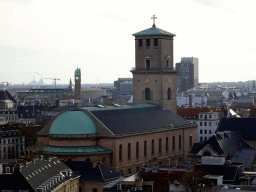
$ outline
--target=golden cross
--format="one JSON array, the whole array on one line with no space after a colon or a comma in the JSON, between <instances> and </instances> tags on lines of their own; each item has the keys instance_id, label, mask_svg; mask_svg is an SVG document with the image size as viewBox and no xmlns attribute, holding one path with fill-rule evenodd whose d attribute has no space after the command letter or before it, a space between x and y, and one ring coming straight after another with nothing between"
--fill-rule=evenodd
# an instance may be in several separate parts
<instances>
[{"instance_id":1,"label":"golden cross","mask_svg":"<svg viewBox=\"0 0 256 192\"><path fill-rule=\"evenodd\" d=\"M153 17L150 18L153 19L153 26L155 26L155 19L157 19L157 16L156 18L154 14Z\"/></svg>"}]
</instances>

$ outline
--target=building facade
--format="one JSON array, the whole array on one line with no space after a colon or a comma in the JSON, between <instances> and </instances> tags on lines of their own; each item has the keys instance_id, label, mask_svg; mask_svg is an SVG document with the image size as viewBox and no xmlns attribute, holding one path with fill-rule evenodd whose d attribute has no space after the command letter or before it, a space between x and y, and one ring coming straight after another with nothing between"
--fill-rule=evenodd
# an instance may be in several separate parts
<instances>
[{"instance_id":1,"label":"building facade","mask_svg":"<svg viewBox=\"0 0 256 192\"><path fill-rule=\"evenodd\" d=\"M185 57L181 58L181 63L176 63L176 70L178 71L177 76L177 91L180 92L186 91L189 89L198 87L198 58L192 57Z\"/></svg>"}]
</instances>

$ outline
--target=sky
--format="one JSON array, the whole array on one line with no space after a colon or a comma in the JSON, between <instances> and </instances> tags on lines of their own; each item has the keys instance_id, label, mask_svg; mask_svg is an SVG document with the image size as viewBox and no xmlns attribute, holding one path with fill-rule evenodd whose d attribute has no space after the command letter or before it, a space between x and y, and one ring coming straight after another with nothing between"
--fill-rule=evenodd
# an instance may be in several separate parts
<instances>
[{"instance_id":1,"label":"sky","mask_svg":"<svg viewBox=\"0 0 256 192\"><path fill-rule=\"evenodd\" d=\"M174 41L174 63L180 62L181 57L199 57L199 82L245 81L256 79L256 40L255 36L256 32L255 22L256 14L255 8L256 0L172 0L160 1L142 0L138 1L102 0L95 1L73 0L0 0L0 61L1 65L0 76L0 82L7 81L13 84L30 83L34 78L37 82L40 78L60 78L59 84L69 84L70 77L74 83L74 72L77 67L81 69L82 84L101 83L112 83L119 78L132 77L130 70L135 66L135 51L134 38L132 34L151 27L153 22L151 18L153 14L157 17L155 26L175 34ZM44 83L52 83L52 79L44 79Z\"/></svg>"}]
</instances>

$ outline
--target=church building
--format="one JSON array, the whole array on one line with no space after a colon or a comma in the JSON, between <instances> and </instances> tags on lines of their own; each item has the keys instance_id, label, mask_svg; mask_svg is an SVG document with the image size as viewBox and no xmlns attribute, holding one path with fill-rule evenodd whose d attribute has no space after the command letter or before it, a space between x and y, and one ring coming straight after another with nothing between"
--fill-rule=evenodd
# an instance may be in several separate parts
<instances>
[{"instance_id":1,"label":"church building","mask_svg":"<svg viewBox=\"0 0 256 192\"><path fill-rule=\"evenodd\" d=\"M52 119L50 123L43 128L38 134L38 142L45 145L45 153L51 156L57 156L61 159L66 160L71 159L75 161L91 161L94 163L102 162L101 163L125 174L133 174L141 169L142 165L151 166L154 164L162 165L170 161L174 161L187 162L187 156L193 145L197 140L197 125L192 124L176 114L176 72L173 68L173 38L175 35L156 27L155 22L152 27L134 34L135 38L136 62L135 67L131 72L133 73L134 103L130 105L120 105L87 107L69 111L64 111Z\"/></svg>"}]
</instances>

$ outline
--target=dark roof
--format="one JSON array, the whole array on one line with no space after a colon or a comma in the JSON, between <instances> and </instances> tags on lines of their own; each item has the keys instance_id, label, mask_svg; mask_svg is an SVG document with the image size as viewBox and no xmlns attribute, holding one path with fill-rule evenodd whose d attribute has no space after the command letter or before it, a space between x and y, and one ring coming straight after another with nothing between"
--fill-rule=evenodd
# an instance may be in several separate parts
<instances>
[{"instance_id":1,"label":"dark roof","mask_svg":"<svg viewBox=\"0 0 256 192\"><path fill-rule=\"evenodd\" d=\"M120 175L120 173L99 163L97 165L94 169L93 167L93 163L89 161L75 161L69 160L65 162L65 163L69 168L81 175L80 180L83 181L100 182L104 182L118 178Z\"/></svg>"},{"instance_id":2,"label":"dark roof","mask_svg":"<svg viewBox=\"0 0 256 192\"><path fill-rule=\"evenodd\" d=\"M218 131L238 131L240 135L241 135L243 139L254 140L256 139L256 118L223 118L219 124Z\"/></svg>"},{"instance_id":3,"label":"dark roof","mask_svg":"<svg viewBox=\"0 0 256 192\"><path fill-rule=\"evenodd\" d=\"M103 123L109 130L115 134L129 133L134 132L147 131L151 131L155 129L170 127L171 129L173 124L174 127L180 126L184 126L188 125L191 126L191 124L187 121L178 115L171 112L171 111L162 109L158 106L152 106L154 107L131 108L129 109L107 110L90 111L93 115Z\"/></svg>"},{"instance_id":4,"label":"dark roof","mask_svg":"<svg viewBox=\"0 0 256 192\"><path fill-rule=\"evenodd\" d=\"M59 172L65 169L71 169L67 166L60 160L56 157L55 157L48 160L39 158L34 160L34 163L33 161L28 163L27 166L21 166L20 171L23 176L35 191L39 186L51 178L61 173ZM70 178L74 178L78 176L77 174L73 172L72 176L68 176L64 177L64 180L60 181L59 184L60 184L70 179Z\"/></svg>"},{"instance_id":5,"label":"dark roof","mask_svg":"<svg viewBox=\"0 0 256 192\"><path fill-rule=\"evenodd\" d=\"M238 149L238 145L240 141L241 145L241 148L244 149L251 149L251 148L242 138L236 131L231 131L230 134L225 133L221 134L216 134L209 138L210 139L202 143L195 143L192 149L192 152L196 154L197 153L203 149L206 145L209 145L217 154L221 154L223 153L231 155L229 156L234 156Z\"/></svg>"},{"instance_id":6,"label":"dark roof","mask_svg":"<svg viewBox=\"0 0 256 192\"><path fill-rule=\"evenodd\" d=\"M12 100L15 104L16 102L16 101L13 97L9 92L5 90L1 90L0 93L0 100Z\"/></svg>"},{"instance_id":7,"label":"dark roof","mask_svg":"<svg viewBox=\"0 0 256 192\"><path fill-rule=\"evenodd\" d=\"M20 118L22 113L22 117L25 118L23 117L34 117L40 115L42 110L43 110L43 107L42 106L34 105L34 106L33 105L29 106L19 106L18 105L17 110ZM33 112L34 112L34 116L33 116Z\"/></svg>"},{"instance_id":8,"label":"dark roof","mask_svg":"<svg viewBox=\"0 0 256 192\"><path fill-rule=\"evenodd\" d=\"M223 180L226 181L234 181L236 178L237 174L238 166L232 165L233 166L225 165L197 165L197 168L202 168L205 172L206 170L207 174L214 175L223 175Z\"/></svg>"},{"instance_id":9,"label":"dark roof","mask_svg":"<svg viewBox=\"0 0 256 192\"><path fill-rule=\"evenodd\" d=\"M20 172L15 172L12 174L0 174L0 179L1 187L0 191L5 190L11 190L15 191L24 190L34 191L33 189L22 175Z\"/></svg>"},{"instance_id":10,"label":"dark roof","mask_svg":"<svg viewBox=\"0 0 256 192\"><path fill-rule=\"evenodd\" d=\"M239 149L232 159L232 161L239 162L244 162L244 168L248 169L252 169L253 164L254 162L256 151L255 149L241 149L240 151Z\"/></svg>"}]
</instances>

